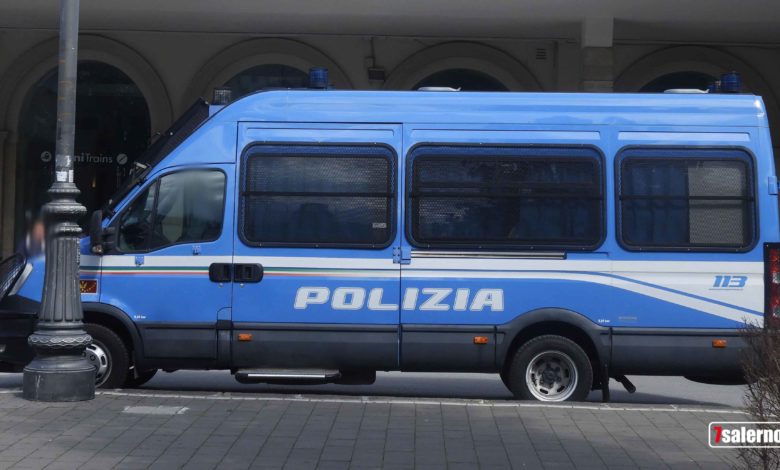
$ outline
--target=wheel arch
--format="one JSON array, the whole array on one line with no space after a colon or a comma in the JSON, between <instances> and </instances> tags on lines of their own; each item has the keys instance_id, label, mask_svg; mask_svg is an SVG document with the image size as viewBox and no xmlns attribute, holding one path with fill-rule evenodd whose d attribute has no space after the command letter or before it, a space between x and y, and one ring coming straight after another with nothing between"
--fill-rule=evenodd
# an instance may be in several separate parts
<instances>
[{"instance_id":1,"label":"wheel arch","mask_svg":"<svg viewBox=\"0 0 780 470\"><path fill-rule=\"evenodd\" d=\"M497 333L503 334L504 340L499 343L496 350L497 366L500 371L505 371L509 364L510 359L517 349L528 341L539 336L552 334L562 336L573 341L583 348L594 366L594 379L601 376L600 365L609 364L611 357L611 346L610 329L596 324L585 316L574 311L558 308L543 308L528 312L519 316L513 320L497 327Z\"/></svg>"},{"instance_id":2,"label":"wheel arch","mask_svg":"<svg viewBox=\"0 0 780 470\"><path fill-rule=\"evenodd\" d=\"M94 323L107 327L116 333L125 343L135 363L143 358L143 346L140 335L136 326L127 314L120 309L111 305L95 302L82 302L85 323Z\"/></svg>"}]
</instances>

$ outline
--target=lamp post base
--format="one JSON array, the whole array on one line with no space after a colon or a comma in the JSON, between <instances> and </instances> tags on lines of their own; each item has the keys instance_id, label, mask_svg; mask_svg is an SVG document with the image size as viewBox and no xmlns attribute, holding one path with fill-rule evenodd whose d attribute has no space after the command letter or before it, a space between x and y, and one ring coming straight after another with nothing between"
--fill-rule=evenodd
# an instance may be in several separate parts
<instances>
[{"instance_id":1,"label":"lamp post base","mask_svg":"<svg viewBox=\"0 0 780 470\"><path fill-rule=\"evenodd\" d=\"M83 401L93 399L95 394L95 368L87 362L81 354L75 355L44 355L38 354L32 362L25 367L23 377L23 398L34 401L49 402L68 402Z\"/></svg>"}]
</instances>

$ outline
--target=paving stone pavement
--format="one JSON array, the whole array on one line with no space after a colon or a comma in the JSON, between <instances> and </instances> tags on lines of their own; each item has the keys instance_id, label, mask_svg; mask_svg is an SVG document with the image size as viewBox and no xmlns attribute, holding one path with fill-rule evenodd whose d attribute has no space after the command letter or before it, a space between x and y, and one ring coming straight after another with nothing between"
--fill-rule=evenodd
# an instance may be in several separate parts
<instances>
[{"instance_id":1,"label":"paving stone pavement","mask_svg":"<svg viewBox=\"0 0 780 470\"><path fill-rule=\"evenodd\" d=\"M397 468L446 469L503 468L542 469L695 468L717 469L738 466L735 450L710 449L706 442L709 421L744 419L745 414L730 408L581 404L571 406L502 401L411 399L246 394L184 394L135 391L101 391L93 401L77 403L34 403L23 400L15 389L0 391L0 468L29 469L213 469L344 469Z\"/></svg>"}]
</instances>

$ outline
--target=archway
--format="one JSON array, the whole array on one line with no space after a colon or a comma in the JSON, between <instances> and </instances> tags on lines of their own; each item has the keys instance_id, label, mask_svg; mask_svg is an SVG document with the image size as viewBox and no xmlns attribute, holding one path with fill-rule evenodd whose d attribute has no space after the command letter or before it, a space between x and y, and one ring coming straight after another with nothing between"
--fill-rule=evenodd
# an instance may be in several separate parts
<instances>
[{"instance_id":1,"label":"archway","mask_svg":"<svg viewBox=\"0 0 780 470\"><path fill-rule=\"evenodd\" d=\"M81 189L80 202L90 210L98 208L111 196L127 175L133 161L148 146L150 137L150 116L147 102L138 86L124 73L114 66L95 61L79 61L77 89L76 135L74 156L76 185ZM52 182L55 146L57 83L57 69L52 69L30 88L21 111L17 133L16 198L16 240L20 239L32 220L36 218L42 205L48 200L46 192Z\"/></svg>"},{"instance_id":2,"label":"archway","mask_svg":"<svg viewBox=\"0 0 780 470\"><path fill-rule=\"evenodd\" d=\"M419 89L425 87L447 87L457 89L464 91L507 91L507 87L498 80L487 74L478 71L467 69L449 69L437 72L425 78L416 84L413 89Z\"/></svg>"},{"instance_id":3,"label":"archway","mask_svg":"<svg viewBox=\"0 0 780 470\"><path fill-rule=\"evenodd\" d=\"M239 73L226 82L224 86L231 88L234 99L259 90L277 88L304 88L308 86L308 73L297 68L281 64L265 64L252 67Z\"/></svg>"},{"instance_id":4,"label":"archway","mask_svg":"<svg viewBox=\"0 0 780 470\"><path fill-rule=\"evenodd\" d=\"M459 75L465 84L470 77L484 86L490 85L494 88L501 87L506 90L541 91L542 87L538 81L522 63L503 51L483 44L467 42L450 42L426 48L412 55L394 69L383 87L389 90L405 90L416 89L418 84L423 83L430 77L444 73L436 78L443 79L450 75Z\"/></svg>"},{"instance_id":5,"label":"archway","mask_svg":"<svg viewBox=\"0 0 780 470\"><path fill-rule=\"evenodd\" d=\"M20 120L29 98L32 86L39 83L57 67L58 40L55 36L40 43L21 54L8 68L0 84L0 138L7 131L5 141L0 143L0 204L0 248L3 254L9 254L15 247L14 239L21 230L15 225L20 218L16 210L20 205L16 200L18 190L17 171ZM139 53L122 43L100 36L85 34L79 37L79 58L81 62L97 62L109 65L119 70L130 79L140 91L147 104L149 132L160 131L168 127L173 118L173 111L167 90L156 71Z\"/></svg>"},{"instance_id":6,"label":"archway","mask_svg":"<svg viewBox=\"0 0 780 470\"><path fill-rule=\"evenodd\" d=\"M638 91L643 92L650 92L661 93L667 90L674 89L695 89L706 90L710 84L714 82L717 78L709 74L695 71L683 71L681 72L675 72L660 76L641 87Z\"/></svg>"},{"instance_id":7,"label":"archway","mask_svg":"<svg viewBox=\"0 0 780 470\"><path fill-rule=\"evenodd\" d=\"M675 80L679 83L700 83L704 77L718 78L724 73L735 70L741 74L745 90L762 96L770 112L777 110L777 100L772 90L760 74L749 65L737 57L714 48L698 46L677 46L658 50L639 59L624 69L617 77L614 84L615 91L626 92L635 92L640 90L658 80ZM672 88L681 88L684 86L675 86Z\"/></svg>"},{"instance_id":8,"label":"archway","mask_svg":"<svg viewBox=\"0 0 780 470\"><path fill-rule=\"evenodd\" d=\"M265 76L265 78L250 78L245 81L253 87L264 87L269 84L279 83L284 88L301 83L302 74L308 74L310 67L321 66L329 70L330 80L334 87L340 89L352 89L352 83L337 63L318 49L304 43L288 39L272 38L262 38L245 41L222 50L206 63L195 76L187 91L182 107L186 107L198 96L210 99L214 88L222 86L239 76ZM234 92L234 97L241 95ZM277 79L272 76L278 74ZM308 86L308 79L304 85Z\"/></svg>"}]
</instances>

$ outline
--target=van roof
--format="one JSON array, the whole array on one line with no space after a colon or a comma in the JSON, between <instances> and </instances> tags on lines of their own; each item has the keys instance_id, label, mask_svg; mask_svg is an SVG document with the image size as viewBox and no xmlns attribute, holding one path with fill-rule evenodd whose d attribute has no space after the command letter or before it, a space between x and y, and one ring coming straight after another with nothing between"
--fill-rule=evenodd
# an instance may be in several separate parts
<instances>
[{"instance_id":1,"label":"van roof","mask_svg":"<svg viewBox=\"0 0 780 470\"><path fill-rule=\"evenodd\" d=\"M762 98L751 94L731 94L541 93L507 92L346 91L336 90L274 90L254 93L243 97L228 105L214 116L214 121L261 122L298 122L482 124L574 125L724 126L768 127L766 112Z\"/></svg>"}]
</instances>

